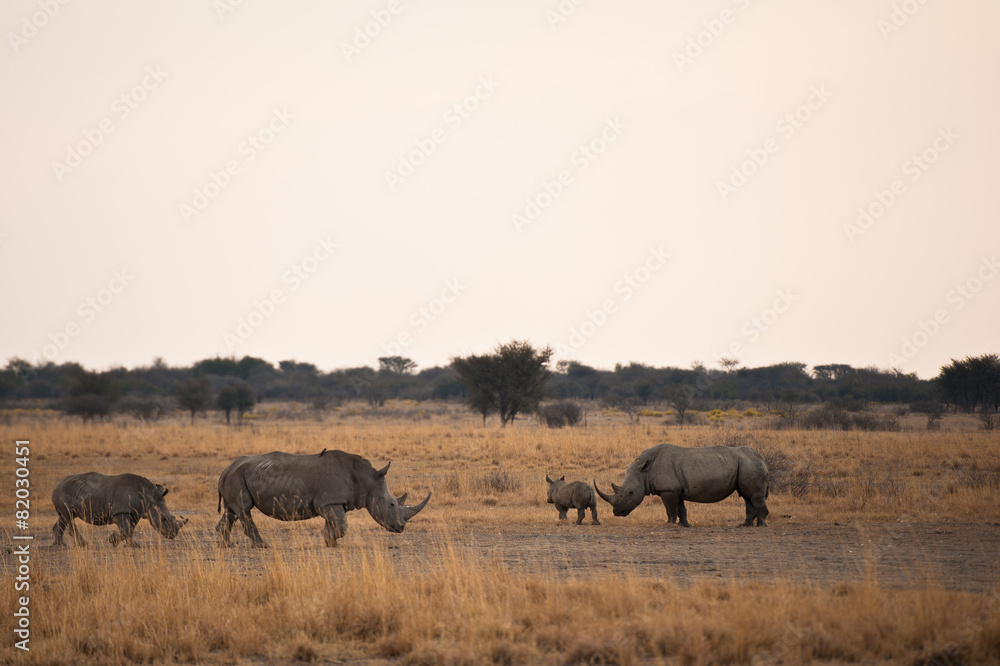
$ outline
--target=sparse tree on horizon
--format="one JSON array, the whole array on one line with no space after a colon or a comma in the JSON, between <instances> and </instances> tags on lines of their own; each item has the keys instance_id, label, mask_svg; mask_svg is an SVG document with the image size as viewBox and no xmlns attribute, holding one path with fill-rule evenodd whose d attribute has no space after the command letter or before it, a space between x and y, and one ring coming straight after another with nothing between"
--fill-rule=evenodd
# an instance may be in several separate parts
<instances>
[{"instance_id":1,"label":"sparse tree on horizon","mask_svg":"<svg viewBox=\"0 0 1000 666\"><path fill-rule=\"evenodd\" d=\"M502 427L515 420L518 414L534 413L544 395L545 384L551 375L548 364L553 352L550 346L537 351L526 341L514 341L498 345L492 354L474 355L452 358L451 366L467 389L467 403L476 411L482 414L485 422L488 415L494 412L499 414Z\"/></svg>"},{"instance_id":2,"label":"sparse tree on horizon","mask_svg":"<svg viewBox=\"0 0 1000 666\"><path fill-rule=\"evenodd\" d=\"M255 399L252 388L244 382L240 382L226 387L220 390L217 400L218 406L225 412L227 425L231 423L230 417L232 412L236 410L237 416L237 425L241 425L245 413L252 410L255 404Z\"/></svg>"},{"instance_id":3,"label":"sparse tree on horizon","mask_svg":"<svg viewBox=\"0 0 1000 666\"><path fill-rule=\"evenodd\" d=\"M211 383L207 377L201 376L188 379L178 387L175 393L180 406L191 413L191 425L193 426L197 412L203 412L211 406L213 395Z\"/></svg>"}]
</instances>

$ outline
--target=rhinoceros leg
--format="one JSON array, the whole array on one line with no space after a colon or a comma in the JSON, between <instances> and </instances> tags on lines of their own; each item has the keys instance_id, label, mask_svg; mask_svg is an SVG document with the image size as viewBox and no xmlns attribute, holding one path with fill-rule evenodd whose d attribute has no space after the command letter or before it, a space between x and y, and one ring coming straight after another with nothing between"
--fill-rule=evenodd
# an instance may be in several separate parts
<instances>
[{"instance_id":1,"label":"rhinoceros leg","mask_svg":"<svg viewBox=\"0 0 1000 666\"><path fill-rule=\"evenodd\" d=\"M577 509L578 513L578 518L575 524L580 525L583 521L586 515L586 507Z\"/></svg>"},{"instance_id":2,"label":"rhinoceros leg","mask_svg":"<svg viewBox=\"0 0 1000 666\"><path fill-rule=\"evenodd\" d=\"M681 526L686 527L691 527L687 521L687 515L686 508L682 500L677 493L669 491L659 493L668 515L668 523L672 524L676 523L679 516Z\"/></svg>"},{"instance_id":3,"label":"rhinoceros leg","mask_svg":"<svg viewBox=\"0 0 1000 666\"><path fill-rule=\"evenodd\" d=\"M598 519L597 512L597 506L596 499L593 499L589 507L592 515L592 525L599 525L601 524Z\"/></svg>"},{"instance_id":4,"label":"rhinoceros leg","mask_svg":"<svg viewBox=\"0 0 1000 666\"><path fill-rule=\"evenodd\" d=\"M678 515L681 526L686 527L691 527L687 519L687 510L686 505L683 499L678 499Z\"/></svg>"},{"instance_id":5,"label":"rhinoceros leg","mask_svg":"<svg viewBox=\"0 0 1000 666\"><path fill-rule=\"evenodd\" d=\"M557 509L558 513L558 520L562 521L567 519L568 511L568 507L558 503L554 503Z\"/></svg>"},{"instance_id":6,"label":"rhinoceros leg","mask_svg":"<svg viewBox=\"0 0 1000 666\"><path fill-rule=\"evenodd\" d=\"M744 499L746 507L746 521L740 525L746 527L752 526L755 520L758 527L766 525L765 521L769 511L766 506L766 495L760 491L747 496L740 493L740 496Z\"/></svg>"},{"instance_id":7,"label":"rhinoceros leg","mask_svg":"<svg viewBox=\"0 0 1000 666\"><path fill-rule=\"evenodd\" d=\"M756 513L756 524L758 527L765 526L765 521L769 511L766 505L765 497L765 493L756 493L751 496L751 501Z\"/></svg>"},{"instance_id":8,"label":"rhinoceros leg","mask_svg":"<svg viewBox=\"0 0 1000 666\"><path fill-rule=\"evenodd\" d=\"M108 538L113 547L124 541L133 547L138 547L132 537L138 518L127 514L118 514L114 516L114 523L118 526L120 533L114 533Z\"/></svg>"},{"instance_id":9,"label":"rhinoceros leg","mask_svg":"<svg viewBox=\"0 0 1000 666\"><path fill-rule=\"evenodd\" d=\"M754 507L752 502L749 497L743 497L746 507L746 518L745 522L740 525L746 527L752 526L753 522L756 517L756 511Z\"/></svg>"},{"instance_id":10,"label":"rhinoceros leg","mask_svg":"<svg viewBox=\"0 0 1000 666\"><path fill-rule=\"evenodd\" d=\"M227 547L231 546L230 536L232 528L237 519L236 513L231 510L227 506L226 510L215 529L222 539L222 546Z\"/></svg>"},{"instance_id":11,"label":"rhinoceros leg","mask_svg":"<svg viewBox=\"0 0 1000 666\"><path fill-rule=\"evenodd\" d=\"M53 545L60 546L65 546L64 537L64 532L69 531L74 535L77 545L85 546L86 544L75 528L72 517L71 516L67 522L61 514L53 527L53 533L55 540Z\"/></svg>"},{"instance_id":12,"label":"rhinoceros leg","mask_svg":"<svg viewBox=\"0 0 1000 666\"><path fill-rule=\"evenodd\" d=\"M65 543L63 539L63 535L66 528L61 517L60 517L53 526L52 530L54 538L54 546L65 546Z\"/></svg>"},{"instance_id":13,"label":"rhinoceros leg","mask_svg":"<svg viewBox=\"0 0 1000 666\"><path fill-rule=\"evenodd\" d=\"M236 514L239 520L247 537L251 540L253 547L264 548L270 547L262 538L252 518L250 510L246 510Z\"/></svg>"},{"instance_id":14,"label":"rhinoceros leg","mask_svg":"<svg viewBox=\"0 0 1000 666\"><path fill-rule=\"evenodd\" d=\"M68 508L61 503L57 503L56 508L58 519L53 527L54 545L59 546L65 546L64 533L68 531L74 537L75 543L79 546L87 546L86 542L82 536L78 531L74 523L74 517Z\"/></svg>"},{"instance_id":15,"label":"rhinoceros leg","mask_svg":"<svg viewBox=\"0 0 1000 666\"><path fill-rule=\"evenodd\" d=\"M347 526L346 511L342 505L330 505L320 508L319 513L325 520L324 537L327 547L335 547L337 540L345 535L347 530Z\"/></svg>"},{"instance_id":16,"label":"rhinoceros leg","mask_svg":"<svg viewBox=\"0 0 1000 666\"><path fill-rule=\"evenodd\" d=\"M82 539L75 530L73 523L73 519L71 516L67 519L60 511L59 516L55 524L53 525L54 545L59 546L65 546L64 537L64 532L68 530L76 536L76 541L78 545L86 545L80 543Z\"/></svg>"}]
</instances>

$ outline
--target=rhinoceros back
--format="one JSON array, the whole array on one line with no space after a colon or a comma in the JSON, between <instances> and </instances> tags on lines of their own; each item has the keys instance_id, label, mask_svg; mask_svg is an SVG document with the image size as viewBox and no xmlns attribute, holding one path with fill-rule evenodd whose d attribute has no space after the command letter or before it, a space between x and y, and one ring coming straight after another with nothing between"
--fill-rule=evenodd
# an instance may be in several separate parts
<instances>
[{"instance_id":1,"label":"rhinoceros back","mask_svg":"<svg viewBox=\"0 0 1000 666\"><path fill-rule=\"evenodd\" d=\"M81 517L96 524L104 524L111 521L115 514L140 512L146 502L155 502L149 493L153 488L152 483L143 477L133 474L110 476L94 472L71 475L62 480L53 491L52 499L55 506L62 505Z\"/></svg>"}]
</instances>

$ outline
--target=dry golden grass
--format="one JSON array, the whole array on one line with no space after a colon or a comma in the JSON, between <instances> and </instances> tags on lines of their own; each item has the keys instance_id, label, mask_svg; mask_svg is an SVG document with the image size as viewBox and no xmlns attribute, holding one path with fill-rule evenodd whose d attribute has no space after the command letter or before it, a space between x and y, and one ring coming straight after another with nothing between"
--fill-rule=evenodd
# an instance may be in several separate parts
<instances>
[{"instance_id":1,"label":"dry golden grass","mask_svg":"<svg viewBox=\"0 0 1000 666\"><path fill-rule=\"evenodd\" d=\"M1000 437L971 431L860 433L670 428L649 421L635 426L610 418L588 428L550 430L527 424L503 430L460 417L363 420L335 415L324 422L257 421L241 429L173 422L155 426L81 425L55 418L0 427L4 440L31 439L32 524L38 531L32 563L32 652L4 648L0 661L47 663L398 661L404 663L802 663L811 661L911 663L937 655L977 663L1000 662L1000 591L960 592L929 583L889 590L874 578L819 588L793 580L754 582L727 580L683 584L667 575L650 577L626 566L603 574L531 573L501 558L462 551L448 535L520 524L555 524L555 510L545 503L544 474L565 474L568 479L620 481L626 466L642 449L664 440L688 446L746 442L762 450L781 467L785 486L774 490L768 502L774 517L791 516L800 523L927 521L999 522ZM413 525L436 535L439 552L426 562L407 561L398 540L376 528L364 512L351 513L348 536L337 549L321 548L318 521L290 525L259 518L262 533L276 546L266 551L218 548L213 541L218 473L237 455L275 450L311 453L326 447L360 453L379 466L391 459L390 488L418 498L432 490L435 497ZM52 553L46 532L55 518L48 495L63 475L91 471L140 473L170 488L169 508L192 519L179 542L165 543L143 522L140 527L141 550L108 547L108 528L80 527L92 548ZM690 518L695 526L729 526L742 517L742 501L733 499L713 505L691 505ZM649 497L628 524L659 529L666 523L662 506ZM6 609L14 606L12 570L7 564L0 582ZM0 630L11 637L12 617L5 613Z\"/></svg>"},{"instance_id":2,"label":"dry golden grass","mask_svg":"<svg viewBox=\"0 0 1000 666\"><path fill-rule=\"evenodd\" d=\"M745 443L763 452L772 466L772 500L772 513L792 514L805 521L931 521L944 519L1000 521L1000 434L972 431L939 431L867 432L731 430L705 426L679 429L652 423L629 425L622 422L596 427L552 430L531 425L502 429L477 425L474 420L452 424L392 421L264 422L237 429L213 425L186 426L183 421L154 426L80 425L74 421L54 420L21 427L0 427L7 439L28 438L32 441L33 475L43 488L51 488L66 474L84 471L119 473L126 470L153 478L172 490L171 506L196 511L214 510L218 473L238 455L279 450L309 454L332 447L362 454L374 463L394 462L388 479L394 492L435 493L434 506L461 512L482 504L534 508L545 501L544 474L565 474L567 478L619 483L628 464L646 447L666 440L684 446ZM717 512L726 515L718 524L729 523L736 499L715 505L695 505L700 523L713 525Z\"/></svg>"},{"instance_id":3,"label":"dry golden grass","mask_svg":"<svg viewBox=\"0 0 1000 666\"><path fill-rule=\"evenodd\" d=\"M306 548L292 546L267 552L252 570L236 571L211 549L191 548L190 557L179 567L166 561L161 549L73 553L70 571L59 574L38 567L33 652L18 660L27 663L94 663L213 662L247 659L277 661L397 659L403 663L632 663L648 661L694 664L893 660L951 652L977 664L995 657L1000 646L1000 596L952 592L932 587L913 590L886 590L871 582L813 589L782 582L771 584L701 583L685 588L666 581L627 576L611 581L521 575L496 562L470 560L445 544L431 572L404 575L390 563L384 549L341 548L330 561L317 558Z\"/></svg>"}]
</instances>

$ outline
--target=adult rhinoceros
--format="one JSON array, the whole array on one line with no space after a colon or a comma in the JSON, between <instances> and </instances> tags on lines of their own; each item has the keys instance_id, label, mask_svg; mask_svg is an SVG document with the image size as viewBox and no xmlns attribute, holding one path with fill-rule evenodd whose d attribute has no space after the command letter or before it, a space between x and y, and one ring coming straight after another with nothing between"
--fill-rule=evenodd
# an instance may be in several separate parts
<instances>
[{"instance_id":1,"label":"adult rhinoceros","mask_svg":"<svg viewBox=\"0 0 1000 666\"><path fill-rule=\"evenodd\" d=\"M124 540L134 546L132 539L134 529L140 519L146 518L155 529L168 539L175 538L180 528L188 522L187 518L175 519L168 510L164 498L168 491L161 486L141 476L129 473L113 476L92 472L67 476L53 490L52 501L59 518L53 527L55 545L64 546L63 535L68 530L74 537L78 546L85 546L86 542L77 530L73 522L74 518L80 518L86 522L95 525L116 524L121 532L111 534L109 541L113 546Z\"/></svg>"},{"instance_id":2,"label":"adult rhinoceros","mask_svg":"<svg viewBox=\"0 0 1000 666\"><path fill-rule=\"evenodd\" d=\"M702 503L719 502L735 492L744 499L746 506L746 519L742 526L751 526L756 518L756 526L764 526L768 511L765 500L768 496L768 469L761 455L749 447L732 447L716 446L697 448L687 448L665 443L644 450L627 468L622 486L612 484L613 496L602 492L594 480L594 487L600 497L612 505L614 516L626 516L641 503L646 495L659 495L664 503L670 523L675 523L679 517L681 526L689 527L685 500Z\"/></svg>"},{"instance_id":3,"label":"adult rhinoceros","mask_svg":"<svg viewBox=\"0 0 1000 666\"><path fill-rule=\"evenodd\" d=\"M225 545L229 545L231 528L238 518L246 534L255 547L267 547L256 527L250 513L253 506L268 516L287 522L322 516L326 522L324 533L326 544L332 547L347 531L346 512L365 508L376 522L391 532L400 533L410 519L425 507L431 495L415 506L404 506L405 494L397 500L389 491L385 479L389 464L377 471L364 457L340 451L324 449L320 454L304 455L276 451L266 454L240 456L222 472L219 481L219 512L225 504L225 512L216 529Z\"/></svg>"}]
</instances>

